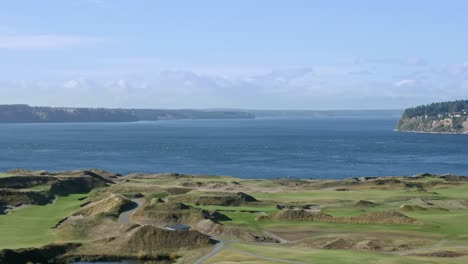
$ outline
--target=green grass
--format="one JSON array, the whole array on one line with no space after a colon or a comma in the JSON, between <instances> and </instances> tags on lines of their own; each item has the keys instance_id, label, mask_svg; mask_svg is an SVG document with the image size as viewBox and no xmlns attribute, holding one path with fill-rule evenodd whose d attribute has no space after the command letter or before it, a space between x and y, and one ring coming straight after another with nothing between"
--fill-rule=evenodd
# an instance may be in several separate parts
<instances>
[{"instance_id":1,"label":"green grass","mask_svg":"<svg viewBox=\"0 0 468 264\"><path fill-rule=\"evenodd\" d=\"M286 221L282 222L263 220L265 221L257 221L256 219L260 214L241 212L221 212L231 218L231 221L224 221L223 224L228 225L232 225L255 230L270 229L286 229L317 230L328 231L333 233L338 231L343 232L378 232L382 231L391 232L410 232L421 235L431 234L437 236L443 235L441 236L449 235L453 232L456 233L456 230L463 230L464 226L464 218L452 227L447 226L441 229L441 222L430 222L426 225L403 225L397 224L393 225L389 224L359 224L337 223L314 222L304 221ZM441 221L447 221L448 218L440 217ZM452 215L452 219L456 221L456 215ZM417 217L417 219L426 220L421 217ZM462 231L459 236L464 234Z\"/></svg>"},{"instance_id":2,"label":"green grass","mask_svg":"<svg viewBox=\"0 0 468 264\"><path fill-rule=\"evenodd\" d=\"M224 210L235 211L255 211L259 212L272 213L278 211L278 209L277 208L272 206L266 207L245 206L228 206L208 205L199 205L189 204L195 207L207 210L215 211L216 210L220 211Z\"/></svg>"},{"instance_id":3,"label":"green grass","mask_svg":"<svg viewBox=\"0 0 468 264\"><path fill-rule=\"evenodd\" d=\"M8 177L13 175L12 174L6 173L0 173L0 178L4 177Z\"/></svg>"},{"instance_id":4,"label":"green grass","mask_svg":"<svg viewBox=\"0 0 468 264\"><path fill-rule=\"evenodd\" d=\"M41 184L43 185L37 185L32 187L20 189L22 191L38 191L36 192L44 191L48 191L50 189L51 185L45 184Z\"/></svg>"},{"instance_id":5,"label":"green grass","mask_svg":"<svg viewBox=\"0 0 468 264\"><path fill-rule=\"evenodd\" d=\"M320 211L323 213L328 214L333 216L334 217L349 217L358 216L363 214L366 213L361 210L361 208L355 207L328 207L330 208L325 208Z\"/></svg>"},{"instance_id":6,"label":"green grass","mask_svg":"<svg viewBox=\"0 0 468 264\"><path fill-rule=\"evenodd\" d=\"M435 231L447 235L452 238L462 237L468 235L468 211L464 210L459 210L455 211L442 212L432 211L406 212L404 213L409 216L425 222L433 226L437 227Z\"/></svg>"},{"instance_id":7,"label":"green grass","mask_svg":"<svg viewBox=\"0 0 468 264\"><path fill-rule=\"evenodd\" d=\"M445 197L459 199L467 199L468 197L468 187L466 184L458 187L434 188L430 190L433 191L434 191L441 195Z\"/></svg>"},{"instance_id":8,"label":"green grass","mask_svg":"<svg viewBox=\"0 0 468 264\"><path fill-rule=\"evenodd\" d=\"M165 192L154 192L150 194L147 198L147 200L150 200L154 198L157 199L162 199L167 197L168 195L169 197L169 193Z\"/></svg>"},{"instance_id":9,"label":"green grass","mask_svg":"<svg viewBox=\"0 0 468 264\"><path fill-rule=\"evenodd\" d=\"M270 214L278 210L273 207L235 207L211 206L200 206L200 208L211 210L236 210L235 212L221 211L233 220L223 222L223 224L237 226L253 230L272 229L280 229L327 230L330 232L352 232L356 233L379 232L381 231L397 233L404 232L410 232L417 236L425 236L427 235L441 238L456 239L462 239L468 237L468 211L462 210L439 211L435 210L407 212L402 213L425 223L424 225L377 224L357 224L296 221L279 222L264 220L266 221L259 221L255 220L261 213L255 213L239 212L242 210L253 210ZM338 217L350 217L372 212L378 212L394 210L399 212L399 207L404 201L387 204L383 204L373 207L360 208L351 205L347 206L331 206L323 208L323 212ZM399 200L391 197L387 194L374 194L372 189L370 196L380 196L380 199L393 200ZM387 191L383 190L382 193L405 193L400 191ZM453 196L458 196L460 191L465 188L460 188L454 192ZM335 198L342 196L343 192L334 193ZM294 196L304 195L304 193L285 194ZM274 196L278 197L282 197L282 193L275 193ZM383 200L373 199L378 202L383 202ZM448 197L439 196L442 200ZM346 194L348 197L356 194ZM332 194L328 194L329 199ZM309 194L314 192L306 192Z\"/></svg>"},{"instance_id":10,"label":"green grass","mask_svg":"<svg viewBox=\"0 0 468 264\"><path fill-rule=\"evenodd\" d=\"M263 212L270 214L278 210L273 206L241 206L237 207L221 206L196 206L208 210L232 210L236 212L220 211L232 219L222 224L238 226L250 229L260 230L266 228L295 228L312 229L339 230L345 232L376 232L380 231L393 232L414 232L414 234L429 235L454 239L460 239L468 236L468 211L462 210L439 211L435 210L407 212L401 213L426 223L422 225L404 225L370 224L324 223L318 222L294 221L286 222L260 221L255 220L261 213L240 212L244 210ZM442 188L434 189L438 194L399 189L395 190L378 190L368 189L339 192L332 190L321 190L290 192L262 193L253 193L253 196L260 200L272 200L279 203L296 202L308 202L324 205L322 211L335 217L347 217L356 216L367 213L389 211L394 210L399 212L400 205L418 197L441 200L465 198L468 191L466 186ZM368 200L376 202L378 205L374 207L356 207L349 203L358 200ZM324 204L319 201L326 201Z\"/></svg>"},{"instance_id":11,"label":"green grass","mask_svg":"<svg viewBox=\"0 0 468 264\"><path fill-rule=\"evenodd\" d=\"M434 196L434 194L418 192L413 192L402 190L378 190L365 189L361 190L352 190L344 192L338 192L334 190L320 190L308 191L286 192L264 193L266 192L256 193L250 193L256 198L260 200L270 200L278 202L315 202L337 200L337 201L348 200L352 201L363 200L367 200L376 201L388 199L393 199L397 197L407 198Z\"/></svg>"},{"instance_id":12,"label":"green grass","mask_svg":"<svg viewBox=\"0 0 468 264\"><path fill-rule=\"evenodd\" d=\"M332 264L339 263L343 264L366 263L395 264L407 264L440 263L466 263L466 258L461 258L450 260L445 258L441 259L434 258L420 257L399 256L390 254L340 250L321 250L305 248L293 248L285 246L264 246L248 244L232 243L227 245L240 253L245 252L259 256L281 260L290 261L296 261L305 263L324 264Z\"/></svg>"},{"instance_id":13,"label":"green grass","mask_svg":"<svg viewBox=\"0 0 468 264\"><path fill-rule=\"evenodd\" d=\"M41 246L55 241L56 237L52 228L62 219L66 217L79 208L82 203L79 199L87 196L87 194L72 194L67 196L59 197L52 203L44 206L34 205L23 208L6 215L0 215L0 248L8 248L12 249L16 248L33 247Z\"/></svg>"},{"instance_id":14,"label":"green grass","mask_svg":"<svg viewBox=\"0 0 468 264\"><path fill-rule=\"evenodd\" d=\"M132 178L131 181L135 182L144 183L148 183L162 185L160 184L167 185L173 185L177 183L188 182L200 182L204 183L211 182L215 183L218 182L222 183L226 183L234 181L240 181L240 179L238 178L227 176L205 177L207 176L196 176L192 178L185 178L183 177L178 179L170 177L166 177L144 178Z\"/></svg>"}]
</instances>

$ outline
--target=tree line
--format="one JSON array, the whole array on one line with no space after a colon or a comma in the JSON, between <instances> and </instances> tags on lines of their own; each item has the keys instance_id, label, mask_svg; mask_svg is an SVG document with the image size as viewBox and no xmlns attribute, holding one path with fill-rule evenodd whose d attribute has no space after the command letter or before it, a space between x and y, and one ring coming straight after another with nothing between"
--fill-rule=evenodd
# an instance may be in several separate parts
<instances>
[{"instance_id":1,"label":"tree line","mask_svg":"<svg viewBox=\"0 0 468 264\"><path fill-rule=\"evenodd\" d=\"M430 103L432 104L418 106L406 109L404 112L403 117L410 118L421 116L421 117L425 116L430 117L436 117L439 115L447 115L455 113L460 113L463 115L463 111L468 111L468 100L459 100L455 101L446 102Z\"/></svg>"}]
</instances>

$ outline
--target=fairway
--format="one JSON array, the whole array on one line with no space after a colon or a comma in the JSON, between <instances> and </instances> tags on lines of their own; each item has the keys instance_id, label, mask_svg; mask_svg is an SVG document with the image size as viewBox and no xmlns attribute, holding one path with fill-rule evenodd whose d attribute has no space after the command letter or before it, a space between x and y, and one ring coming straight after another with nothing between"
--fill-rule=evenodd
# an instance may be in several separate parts
<instances>
[{"instance_id":1,"label":"fairway","mask_svg":"<svg viewBox=\"0 0 468 264\"><path fill-rule=\"evenodd\" d=\"M42 206L32 205L18 210L6 215L0 215L0 248L8 248L12 249L16 248L35 247L44 245L55 241L56 237L52 229L59 221L78 209L83 202L79 199L86 197L88 194L70 194L70 195L57 198L53 203Z\"/></svg>"}]
</instances>

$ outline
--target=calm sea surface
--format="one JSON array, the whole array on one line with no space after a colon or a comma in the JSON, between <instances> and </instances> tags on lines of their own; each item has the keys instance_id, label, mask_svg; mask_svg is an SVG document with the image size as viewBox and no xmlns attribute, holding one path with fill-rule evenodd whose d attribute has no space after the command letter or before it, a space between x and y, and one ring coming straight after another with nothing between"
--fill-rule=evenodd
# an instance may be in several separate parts
<instances>
[{"instance_id":1,"label":"calm sea surface","mask_svg":"<svg viewBox=\"0 0 468 264\"><path fill-rule=\"evenodd\" d=\"M100 168L124 174L134 172L177 172L182 173L231 175L244 178L271 178L284 177L307 178L344 178L354 176L410 175L423 172L468 174L468 135L417 134L394 132L397 118L383 117L338 117L334 118L294 119L218 120L181 120L131 123L30 124L0 124L0 171L15 168L40 169L57 171L86 168Z\"/></svg>"}]
</instances>

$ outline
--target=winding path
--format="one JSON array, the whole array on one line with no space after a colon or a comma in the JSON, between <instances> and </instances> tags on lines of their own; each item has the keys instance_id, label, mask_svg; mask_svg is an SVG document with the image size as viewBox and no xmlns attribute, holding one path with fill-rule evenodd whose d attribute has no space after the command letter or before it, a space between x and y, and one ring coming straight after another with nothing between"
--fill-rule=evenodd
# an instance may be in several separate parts
<instances>
[{"instance_id":1,"label":"winding path","mask_svg":"<svg viewBox=\"0 0 468 264\"><path fill-rule=\"evenodd\" d=\"M140 207L143 203L141 199L132 199L133 202L137 204L138 205L134 208L130 210L124 212L120 214L118 218L118 222L126 224L132 224L132 222L130 220L131 215Z\"/></svg>"},{"instance_id":2,"label":"winding path","mask_svg":"<svg viewBox=\"0 0 468 264\"><path fill-rule=\"evenodd\" d=\"M199 259L192 264L202 264L207 260L215 255L225 247L225 242L219 238L213 237L209 237L216 242L217 242L214 248L210 252ZM131 199L138 205L136 207L130 210L124 212L120 214L118 218L118 222L126 224L134 224L129 220L132 215L144 202L140 199ZM285 263L300 264L305 264L300 262L285 260L265 257L248 252L236 249L230 247L226 247L230 250L246 255L266 260ZM287 243L288 241L281 238L271 233L267 232L267 234L277 239L282 243Z\"/></svg>"},{"instance_id":3,"label":"winding path","mask_svg":"<svg viewBox=\"0 0 468 264\"><path fill-rule=\"evenodd\" d=\"M144 203L141 199L133 199L131 200L137 204L137 206L136 207L130 210L124 212L120 214L118 218L118 222L126 224L133 224L130 220L131 215ZM195 262L193 263L196 264L201 264L208 259L212 257L216 254L224 247L225 243L220 239L213 237L209 237L213 240L217 242L216 246L214 247L212 251Z\"/></svg>"},{"instance_id":4,"label":"winding path","mask_svg":"<svg viewBox=\"0 0 468 264\"><path fill-rule=\"evenodd\" d=\"M217 238L211 237L211 239L216 241L218 242L212 251L207 254L195 262L193 263L196 264L201 264L208 259L212 257L220 251L225 245L224 241L221 240Z\"/></svg>"}]
</instances>

